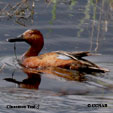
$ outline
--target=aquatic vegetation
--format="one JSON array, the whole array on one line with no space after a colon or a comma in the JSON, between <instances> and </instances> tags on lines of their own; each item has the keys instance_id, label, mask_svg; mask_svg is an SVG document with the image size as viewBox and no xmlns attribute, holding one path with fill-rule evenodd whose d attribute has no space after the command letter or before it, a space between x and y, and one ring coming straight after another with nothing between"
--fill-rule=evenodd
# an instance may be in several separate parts
<instances>
[{"instance_id":1,"label":"aquatic vegetation","mask_svg":"<svg viewBox=\"0 0 113 113\"><path fill-rule=\"evenodd\" d=\"M86 23L84 22L90 19L90 13L89 15L90 11L90 5L91 7L90 3L91 5L91 1L89 0L88 1L85 7L85 11L83 12L85 16L81 19L79 24L78 25L79 30L80 29L77 35L79 38L81 34L81 33L86 29L82 28L82 25Z\"/></svg>"},{"instance_id":2,"label":"aquatic vegetation","mask_svg":"<svg viewBox=\"0 0 113 113\"><path fill-rule=\"evenodd\" d=\"M86 0L88 1L84 2L84 6L81 6L80 1L81 0L45 0L45 4L48 6L44 8L50 7L51 9L51 17L49 21L47 22L51 25L54 25L55 21L57 21L59 18L57 14L58 9L60 5L64 7L65 5L66 7L68 12L65 18L71 17L69 19L74 16L77 15L77 12L80 11L82 12L81 17L80 15L79 20L76 25L78 30L77 31L76 36L79 37L85 37L84 35L86 31L90 40L89 51L97 52L100 46L101 40L105 40L106 39L105 37L106 31L107 33L109 29L108 27L109 21L112 21L113 19L112 10L113 12L113 0L105 1L107 0ZM32 0L21 0L21 1L14 3L8 3L3 6L0 11L0 20L5 21L4 17L5 19L6 17L8 21L9 20L11 19L18 24L24 26L33 25L34 21L34 16L35 16L37 21L35 22L38 22L39 17L38 19L39 14L38 9L38 3L42 1L40 0L36 0L38 1ZM94 37L96 37L96 42L93 41ZM52 29L49 29L50 32L52 32ZM78 18L77 16L76 21ZM101 31L101 35L100 33Z\"/></svg>"},{"instance_id":3,"label":"aquatic vegetation","mask_svg":"<svg viewBox=\"0 0 113 113\"><path fill-rule=\"evenodd\" d=\"M57 2L53 4L53 8L51 12L52 14L52 19L50 20L50 24L52 24L56 18L56 14Z\"/></svg>"},{"instance_id":4,"label":"aquatic vegetation","mask_svg":"<svg viewBox=\"0 0 113 113\"><path fill-rule=\"evenodd\" d=\"M112 9L113 5L113 0L105 1L107 0L87 0L87 1L83 7L84 7L84 11L82 13L84 14L80 19L77 25L76 25L78 28L77 37L82 37L82 36L86 30L88 30L89 38L90 38L90 42L89 51L92 51L97 52L99 48L99 46L101 42L101 40L105 40L105 33L108 32L108 27L109 21L111 21L113 17L112 15L113 7ZM67 5L69 6L69 10L72 10L74 14L70 14L66 16L72 16L76 14L77 13L74 8L78 7L78 5L80 1L78 0L47 0L47 3L52 4L52 8L53 7L51 12L52 16L50 22L50 24L54 24L53 23L56 19L57 18L58 18L56 14L57 10L57 6L61 4L59 3L65 4L63 5ZM96 37L96 41L94 44L93 40L95 36ZM79 10L81 10L81 6L80 5ZM87 25L88 23L88 27Z\"/></svg>"},{"instance_id":5,"label":"aquatic vegetation","mask_svg":"<svg viewBox=\"0 0 113 113\"><path fill-rule=\"evenodd\" d=\"M78 25L79 29L78 27L79 30L77 34L78 37L81 37L82 34L85 34L83 33L87 30L85 29L90 29L89 35L90 39L90 46L89 50L92 51L93 51L97 52L99 48L99 46L101 42L101 40L105 40L105 33L108 32L108 25L110 20L111 22L112 18L112 8L110 7L112 7L111 3L112 5L112 0L108 1L104 0L95 0L97 1L91 0L87 0L87 2L85 6L85 9L83 13L84 13L84 17L80 19L80 23ZM96 37L96 43L93 43L93 38ZM85 26L86 23L87 25L87 20L90 24L90 26ZM92 16L91 14L92 12Z\"/></svg>"},{"instance_id":6,"label":"aquatic vegetation","mask_svg":"<svg viewBox=\"0 0 113 113\"><path fill-rule=\"evenodd\" d=\"M89 51L98 51L99 47L99 45L101 42L101 40L105 40L105 33L108 32L108 27L109 21L111 21L113 17L112 13L113 9L113 0L105 1L107 0L86 0L88 1L84 2L84 6L80 6L80 1L78 0L45 0L47 7L51 6L51 19L49 20L49 24L54 24L54 20L55 21L59 18L57 15L58 6L61 5L66 6L70 11L71 12L66 15L72 17L74 16L72 15L77 15L77 11L75 11L76 7L78 7L77 10L80 11L82 10L82 17L79 18L79 21L77 25L76 25L78 29L77 33L77 37L82 37L83 34L84 36L85 31L88 30L88 34L90 38L90 42ZM34 21L34 16L36 16L38 17L38 4L41 0L36 1L34 0L22 0L16 3L7 3L0 11L0 19L6 18L15 20L16 23L20 25L25 26L32 25ZM96 43L93 42L93 38L96 37ZM51 31L53 30L48 30ZM101 34L99 33L102 32ZM38 20L38 18L36 19ZM101 38L102 37L104 38Z\"/></svg>"},{"instance_id":7,"label":"aquatic vegetation","mask_svg":"<svg viewBox=\"0 0 113 113\"><path fill-rule=\"evenodd\" d=\"M8 17L10 19L14 19L16 23L20 24L21 25L25 26L27 22L27 25L31 20L31 24L33 22L34 8L35 7L34 0L30 1L32 0L21 0L21 1L14 4L9 4L9 3L5 6L4 7L4 8L0 10L0 18L4 17Z\"/></svg>"}]
</instances>

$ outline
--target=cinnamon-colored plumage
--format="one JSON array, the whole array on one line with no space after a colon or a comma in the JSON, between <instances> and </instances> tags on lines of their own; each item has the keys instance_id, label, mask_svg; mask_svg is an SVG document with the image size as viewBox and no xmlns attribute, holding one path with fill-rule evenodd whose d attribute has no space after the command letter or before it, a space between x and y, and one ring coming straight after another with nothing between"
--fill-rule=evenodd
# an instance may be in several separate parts
<instances>
[{"instance_id":1,"label":"cinnamon-colored plumage","mask_svg":"<svg viewBox=\"0 0 113 113\"><path fill-rule=\"evenodd\" d=\"M59 67L72 70L77 70L83 72L89 73L96 72L104 72L102 73L109 71L106 69L102 68L91 62L82 58L82 57L92 55L88 52L72 52L58 51L47 53L46 53L42 55L37 56L43 47L44 43L43 36L40 31L36 30L28 30L25 32L17 38L12 39L8 39L9 42L23 41L27 42L30 46L30 49L22 56L21 63L24 67L33 68L38 68L55 67Z\"/></svg>"},{"instance_id":2,"label":"cinnamon-colored plumage","mask_svg":"<svg viewBox=\"0 0 113 113\"><path fill-rule=\"evenodd\" d=\"M54 51L53 53L48 53L41 55L38 57L30 57L23 60L22 64L27 67L33 68L44 67L51 67L49 66L61 67L65 68L70 66L73 62L73 60L72 59L68 60L58 59L57 56L58 58L58 53L57 55Z\"/></svg>"}]
</instances>

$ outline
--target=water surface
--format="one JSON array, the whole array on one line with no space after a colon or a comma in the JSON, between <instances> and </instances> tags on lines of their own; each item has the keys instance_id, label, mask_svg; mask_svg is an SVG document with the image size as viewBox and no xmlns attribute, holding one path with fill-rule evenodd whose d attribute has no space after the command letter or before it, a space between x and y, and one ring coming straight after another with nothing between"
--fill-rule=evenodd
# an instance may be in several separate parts
<instances>
[{"instance_id":1,"label":"water surface","mask_svg":"<svg viewBox=\"0 0 113 113\"><path fill-rule=\"evenodd\" d=\"M15 9L10 9L13 7L17 8L18 1L14 0L10 1L6 0L1 0L0 5L0 9L3 9L0 14L0 64L1 68L5 63L5 65L0 73L0 111L5 113L7 112L18 113L21 111L22 113L29 112L33 113L37 112L42 113L69 113L82 112L86 113L91 112L110 112L112 113L113 109L113 69L113 51L112 47L113 37L112 29L113 31L112 14L112 0L109 1L105 0L97 0L97 2L93 2L93 0L78 0L62 1L58 1L54 0L54 2L46 3L45 1L37 0L33 3L32 1L28 1L29 8L26 11L26 5L20 4L22 10L23 7L25 15L20 11L15 13ZM41 54L47 52L59 50L72 51L92 51L90 52L101 54L101 55L86 57L86 59L92 61L100 66L104 67L110 70L108 73L95 76L91 75L85 75L86 80L81 82L77 81L68 81L58 77L49 78L53 75L45 74L38 75L31 78L37 83L33 89L22 88L14 83L5 81L4 79L13 79L19 82L25 81L28 77L20 68L15 60L14 49L14 45L7 42L6 41L7 38L14 37L22 33L27 29L31 29L32 28L39 29L43 33L45 44ZM24 43L16 43L16 52L18 57L24 53L28 49L28 45ZM36 105L40 105L38 109L30 109L26 108L16 109L7 109L6 106L9 105ZM88 107L88 104L107 104L107 107ZM35 8L30 4L35 3ZM12 7L7 6L8 2ZM6 15L8 11L9 15Z\"/></svg>"}]
</instances>

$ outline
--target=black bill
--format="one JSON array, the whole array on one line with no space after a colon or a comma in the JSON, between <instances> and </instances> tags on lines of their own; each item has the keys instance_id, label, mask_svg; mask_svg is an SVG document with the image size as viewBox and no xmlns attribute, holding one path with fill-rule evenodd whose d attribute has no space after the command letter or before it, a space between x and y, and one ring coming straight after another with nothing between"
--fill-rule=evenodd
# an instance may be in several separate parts
<instances>
[{"instance_id":1,"label":"black bill","mask_svg":"<svg viewBox=\"0 0 113 113\"><path fill-rule=\"evenodd\" d=\"M16 38L7 39L8 42L20 42L25 41L25 38L24 40L23 35L20 35Z\"/></svg>"}]
</instances>

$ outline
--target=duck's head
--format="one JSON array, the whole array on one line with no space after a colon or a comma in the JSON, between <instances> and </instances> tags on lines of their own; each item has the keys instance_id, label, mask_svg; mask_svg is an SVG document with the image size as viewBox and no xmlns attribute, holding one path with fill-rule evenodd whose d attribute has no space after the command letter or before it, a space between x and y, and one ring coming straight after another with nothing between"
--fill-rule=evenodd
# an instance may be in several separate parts
<instances>
[{"instance_id":1,"label":"duck's head","mask_svg":"<svg viewBox=\"0 0 113 113\"><path fill-rule=\"evenodd\" d=\"M43 35L42 34L39 30L33 29L29 30L28 30L24 32L24 33L20 35L15 38L7 39L8 42L23 42L23 41L28 43L29 44L34 47L35 46L39 45L43 47L44 42L43 39Z\"/></svg>"}]
</instances>

